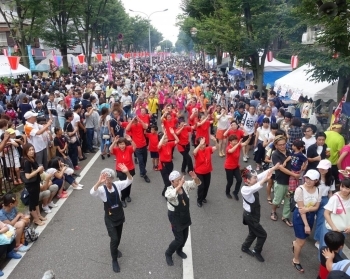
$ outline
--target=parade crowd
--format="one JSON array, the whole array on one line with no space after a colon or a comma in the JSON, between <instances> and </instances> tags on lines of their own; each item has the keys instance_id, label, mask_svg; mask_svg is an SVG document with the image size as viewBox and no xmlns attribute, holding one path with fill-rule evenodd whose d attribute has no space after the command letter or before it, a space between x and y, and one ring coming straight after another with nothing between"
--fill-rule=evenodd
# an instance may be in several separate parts
<instances>
[{"instance_id":1,"label":"parade crowd","mask_svg":"<svg viewBox=\"0 0 350 279\"><path fill-rule=\"evenodd\" d=\"M174 239L165 251L165 261L170 266L174 265L172 257L175 253L184 260L188 256L182 251L188 236L188 229L192 222L189 209L189 191L197 191L196 205L201 209L211 198L207 195L215 173L212 161L213 156L222 157L227 181L223 195L242 204L243 221L249 232L246 239L242 239L241 251L263 263L263 247L268 234L260 223L260 214L269 214L271 222L281 220L294 231L295 239L291 245L293 265L298 272L304 272L300 259L312 256L320 258L319 278L338 278L338 271L350 275L350 261L343 258L341 251L345 241L345 236L350 233L350 193L350 146L341 134L341 124L333 123L328 131L318 131L317 127L298 117L298 106L293 116L273 90L258 91L256 86L251 86L243 80L231 80L224 74L208 70L184 57L170 57L163 61L155 61L153 68L145 61L137 60L133 70L126 61L113 63L112 80L108 77L106 65L102 64L77 74L73 73L67 76L45 78L40 76L20 80L15 84L6 84L0 89L4 91L0 99L0 148L2 160L1 177L14 185L25 184L21 199L29 208L29 215L17 211L18 196L9 192L3 196L3 206L0 212L0 236L17 228L11 243L2 244L0 237L0 253L15 259L22 257L19 253L28 251L26 244L29 223L42 226L57 200L68 198L67 189L82 190L84 186L76 181L80 162L87 159L86 155L100 152L100 160L110 160L116 167L102 170L99 179L90 191L91 195L100 198L104 204L104 219L109 236L113 270L120 273L118 259L123 255L118 249L125 220L124 208L131 205L133 176L138 175L147 183L151 183L147 171L159 172L164 184L159 194L165 197ZM318 251L302 251L306 240L312 234ZM175 171L173 161L174 151L182 155L181 169ZM262 201L270 204L271 212L260 212ZM264 187L267 194L267 200L261 201L258 194ZM152 162L152 170L147 169L148 156ZM240 166L240 158L250 166ZM23 123L23 133L16 128ZM283 211L277 213L279 206Z\"/></svg>"}]
</instances>

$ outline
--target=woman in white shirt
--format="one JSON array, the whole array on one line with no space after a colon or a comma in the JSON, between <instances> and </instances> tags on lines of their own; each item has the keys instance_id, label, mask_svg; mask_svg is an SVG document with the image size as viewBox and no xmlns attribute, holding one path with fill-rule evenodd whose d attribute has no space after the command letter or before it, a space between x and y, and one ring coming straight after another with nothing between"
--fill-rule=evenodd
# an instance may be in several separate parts
<instances>
[{"instance_id":1,"label":"woman in white shirt","mask_svg":"<svg viewBox=\"0 0 350 279\"><path fill-rule=\"evenodd\" d=\"M279 167L279 163L272 168L258 175L255 171L251 172L248 168L242 171L242 176L245 185L241 188L241 192L243 200L243 224L248 226L249 233L243 244L242 243L241 251L246 253L251 256L255 257L259 262L264 262L264 259L261 254L262 249L267 237L267 233L263 228L260 223L260 209L259 190L263 188L263 184L271 178L273 171ZM249 249L252 244L257 237L257 241L254 250Z\"/></svg>"},{"instance_id":2,"label":"woman in white shirt","mask_svg":"<svg viewBox=\"0 0 350 279\"><path fill-rule=\"evenodd\" d=\"M262 122L262 126L258 128L257 129L256 133L254 147L255 145L255 150L254 161L255 161L257 165L255 170L259 171L260 169L261 164L265 157L265 150L264 143L269 137L270 132L271 134L270 126L270 122L269 118L264 118Z\"/></svg>"},{"instance_id":3,"label":"woman in white shirt","mask_svg":"<svg viewBox=\"0 0 350 279\"><path fill-rule=\"evenodd\" d=\"M317 168L321 175L320 184L318 188L322 197L321 200L320 206L316 213L315 230L314 234L314 238L316 241L315 246L319 249L319 244L321 232L325 221L324 214L324 206L328 203L329 199L332 195L332 191L335 191L335 180L332 175L331 166L332 166L330 161L326 159L319 161Z\"/></svg>"},{"instance_id":4,"label":"woman in white shirt","mask_svg":"<svg viewBox=\"0 0 350 279\"><path fill-rule=\"evenodd\" d=\"M296 203L293 214L293 227L296 239L296 240L292 242L292 248L294 256L292 260L293 264L297 271L304 272L304 270L300 263L300 254L302 249L305 244L307 238L311 232L314 223L316 211L318 210L321 200L321 194L318 188L320 177L320 173L316 170L308 170L304 176L305 180L304 184L300 186L295 190L294 199Z\"/></svg>"},{"instance_id":5,"label":"woman in white shirt","mask_svg":"<svg viewBox=\"0 0 350 279\"><path fill-rule=\"evenodd\" d=\"M225 151L226 149L227 139L224 135L225 131L229 128L232 117L231 115L227 115L227 111L225 107L222 107L221 112L221 114L216 116L217 122L217 130L216 137L218 141L219 156L222 157L224 157L226 152Z\"/></svg>"},{"instance_id":6,"label":"woman in white shirt","mask_svg":"<svg viewBox=\"0 0 350 279\"><path fill-rule=\"evenodd\" d=\"M65 111L66 111L64 107L64 102L62 98L58 98L57 101L58 102L57 107L57 112L59 124L62 130L64 128L65 118Z\"/></svg>"},{"instance_id":7,"label":"woman in white shirt","mask_svg":"<svg viewBox=\"0 0 350 279\"><path fill-rule=\"evenodd\" d=\"M324 212L325 222L323 226L319 241L320 241L319 247L325 246L324 236L329 230L338 231L348 234L350 233L350 179L344 179L340 186L340 190L331 197L329 199L328 203L324 207L325 211Z\"/></svg>"}]
</instances>

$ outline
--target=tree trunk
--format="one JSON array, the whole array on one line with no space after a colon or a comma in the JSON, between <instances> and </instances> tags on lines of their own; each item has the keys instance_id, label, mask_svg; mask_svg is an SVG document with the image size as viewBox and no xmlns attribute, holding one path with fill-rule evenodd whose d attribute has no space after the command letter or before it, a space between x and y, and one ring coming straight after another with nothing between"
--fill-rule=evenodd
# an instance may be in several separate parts
<instances>
[{"instance_id":1,"label":"tree trunk","mask_svg":"<svg viewBox=\"0 0 350 279\"><path fill-rule=\"evenodd\" d=\"M221 47L216 47L216 53L217 65L221 65L222 63L222 52L220 48Z\"/></svg>"},{"instance_id":2,"label":"tree trunk","mask_svg":"<svg viewBox=\"0 0 350 279\"><path fill-rule=\"evenodd\" d=\"M60 51L62 56L63 68L68 69L68 59L67 46L61 46Z\"/></svg>"}]
</instances>

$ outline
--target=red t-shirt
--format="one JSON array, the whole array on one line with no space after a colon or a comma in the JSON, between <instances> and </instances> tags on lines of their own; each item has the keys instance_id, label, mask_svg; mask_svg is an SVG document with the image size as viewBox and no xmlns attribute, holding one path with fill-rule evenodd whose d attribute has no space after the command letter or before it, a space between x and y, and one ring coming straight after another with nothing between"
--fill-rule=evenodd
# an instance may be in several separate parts
<instances>
[{"instance_id":1,"label":"red t-shirt","mask_svg":"<svg viewBox=\"0 0 350 279\"><path fill-rule=\"evenodd\" d=\"M129 122L121 122L121 127L124 129L124 133L130 136L131 136L131 132L130 131L126 131L126 127L128 126Z\"/></svg>"},{"instance_id":2,"label":"red t-shirt","mask_svg":"<svg viewBox=\"0 0 350 279\"><path fill-rule=\"evenodd\" d=\"M185 126L182 130L180 134L178 135L179 141L177 145L178 151L180 152L184 151L184 150L183 146L187 146L185 145L189 144L189 134L191 133L192 129L190 126Z\"/></svg>"},{"instance_id":3,"label":"red t-shirt","mask_svg":"<svg viewBox=\"0 0 350 279\"><path fill-rule=\"evenodd\" d=\"M200 126L197 126L196 137L196 139L200 137L204 137L205 139L206 144L209 145L209 135L210 121L206 120L204 124Z\"/></svg>"},{"instance_id":4,"label":"red t-shirt","mask_svg":"<svg viewBox=\"0 0 350 279\"><path fill-rule=\"evenodd\" d=\"M133 156L134 151L132 146L126 146L124 150L122 150L118 147L114 147L113 150L113 154L115 155L116 159L116 170L120 171L120 168L118 168L118 164L121 163L125 164L126 166L129 170L133 170L134 169Z\"/></svg>"},{"instance_id":5,"label":"red t-shirt","mask_svg":"<svg viewBox=\"0 0 350 279\"><path fill-rule=\"evenodd\" d=\"M195 116L191 119L189 116L188 120L188 124L191 126L195 126L198 121L199 121L197 116ZM197 129L196 127L195 130Z\"/></svg>"},{"instance_id":6,"label":"red t-shirt","mask_svg":"<svg viewBox=\"0 0 350 279\"><path fill-rule=\"evenodd\" d=\"M146 146L146 140L144 134L144 130L142 124L138 123L133 123L131 126L129 131L132 138L137 148L142 148Z\"/></svg>"},{"instance_id":7,"label":"red t-shirt","mask_svg":"<svg viewBox=\"0 0 350 279\"><path fill-rule=\"evenodd\" d=\"M196 105L188 105L186 108L186 109L188 113L189 118L192 114L192 109L196 107Z\"/></svg>"},{"instance_id":8,"label":"red t-shirt","mask_svg":"<svg viewBox=\"0 0 350 279\"><path fill-rule=\"evenodd\" d=\"M244 131L239 129L235 130L229 130L227 134L227 138L228 137L231 135L236 135L238 140L238 141L242 138L244 137Z\"/></svg>"},{"instance_id":9,"label":"red t-shirt","mask_svg":"<svg viewBox=\"0 0 350 279\"><path fill-rule=\"evenodd\" d=\"M149 114L146 114L142 115L144 114L139 114L138 116L141 120L142 121L146 124L149 125L150 123L150 118Z\"/></svg>"},{"instance_id":10,"label":"red t-shirt","mask_svg":"<svg viewBox=\"0 0 350 279\"><path fill-rule=\"evenodd\" d=\"M158 145L159 141L158 138L158 134L156 133L147 133L145 134L146 136L149 140L148 150L151 152L158 152Z\"/></svg>"},{"instance_id":11,"label":"red t-shirt","mask_svg":"<svg viewBox=\"0 0 350 279\"><path fill-rule=\"evenodd\" d=\"M212 160L211 156L213 153L213 148L210 146L202 150L200 148L195 156L194 154L195 162L195 173L201 174L205 174L209 173L213 170L212 165Z\"/></svg>"},{"instance_id":12,"label":"red t-shirt","mask_svg":"<svg viewBox=\"0 0 350 279\"><path fill-rule=\"evenodd\" d=\"M169 141L174 141L175 139L173 135L171 134L169 129L172 128L173 128L175 132L176 122L177 124L177 119L175 118L170 119L172 120L163 120L163 122L165 130L168 140Z\"/></svg>"},{"instance_id":13,"label":"red t-shirt","mask_svg":"<svg viewBox=\"0 0 350 279\"><path fill-rule=\"evenodd\" d=\"M173 158L172 157L172 149L174 148L175 144L175 143L173 140L172 142L168 142L164 145L160 146L159 151L159 161L162 162L171 162Z\"/></svg>"},{"instance_id":14,"label":"red t-shirt","mask_svg":"<svg viewBox=\"0 0 350 279\"><path fill-rule=\"evenodd\" d=\"M227 144L229 145L226 148L226 157L224 165L225 170L226 169L231 169L229 170L236 169L238 166L239 168L239 162L241 147L241 145L238 146L236 150L232 153L229 153L228 150L232 148L231 144Z\"/></svg>"}]
</instances>

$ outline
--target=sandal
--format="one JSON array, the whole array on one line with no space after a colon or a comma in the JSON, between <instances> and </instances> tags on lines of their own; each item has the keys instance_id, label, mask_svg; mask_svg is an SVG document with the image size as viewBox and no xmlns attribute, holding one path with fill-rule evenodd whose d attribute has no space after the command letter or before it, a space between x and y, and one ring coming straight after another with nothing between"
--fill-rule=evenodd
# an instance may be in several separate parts
<instances>
[{"instance_id":1,"label":"sandal","mask_svg":"<svg viewBox=\"0 0 350 279\"><path fill-rule=\"evenodd\" d=\"M272 200L273 199L267 199L267 202L271 205L273 205Z\"/></svg>"},{"instance_id":2,"label":"sandal","mask_svg":"<svg viewBox=\"0 0 350 279\"><path fill-rule=\"evenodd\" d=\"M293 265L297 271L303 273L304 271L304 270L300 263L295 263L294 260L294 258L292 261Z\"/></svg>"},{"instance_id":3,"label":"sandal","mask_svg":"<svg viewBox=\"0 0 350 279\"><path fill-rule=\"evenodd\" d=\"M278 216L277 216L276 212L272 212L270 216L270 219L274 221L277 221L278 220Z\"/></svg>"},{"instance_id":4,"label":"sandal","mask_svg":"<svg viewBox=\"0 0 350 279\"><path fill-rule=\"evenodd\" d=\"M48 219L46 217L40 216L39 215L39 219L42 221L46 221Z\"/></svg>"},{"instance_id":5,"label":"sandal","mask_svg":"<svg viewBox=\"0 0 350 279\"><path fill-rule=\"evenodd\" d=\"M38 226L42 226L45 225L45 222L39 221L41 222L34 221L34 224Z\"/></svg>"},{"instance_id":6,"label":"sandal","mask_svg":"<svg viewBox=\"0 0 350 279\"><path fill-rule=\"evenodd\" d=\"M292 227L293 227L293 223L288 219L290 218L283 218L281 219L287 226Z\"/></svg>"}]
</instances>

